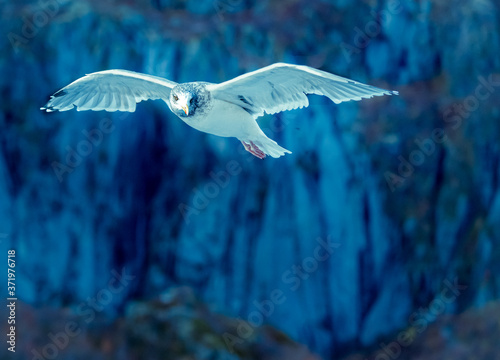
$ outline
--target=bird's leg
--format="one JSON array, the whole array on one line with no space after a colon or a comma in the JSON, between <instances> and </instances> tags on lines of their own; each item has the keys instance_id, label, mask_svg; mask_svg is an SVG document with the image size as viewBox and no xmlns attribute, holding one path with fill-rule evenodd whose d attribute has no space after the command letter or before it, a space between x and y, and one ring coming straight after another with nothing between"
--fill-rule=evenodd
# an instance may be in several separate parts
<instances>
[{"instance_id":1,"label":"bird's leg","mask_svg":"<svg viewBox=\"0 0 500 360\"><path fill-rule=\"evenodd\" d=\"M259 159L263 159L267 156L266 155L257 145L255 145L251 140L249 144L243 141L241 141L246 151L250 152L253 155L259 158Z\"/></svg>"},{"instance_id":2,"label":"bird's leg","mask_svg":"<svg viewBox=\"0 0 500 360\"><path fill-rule=\"evenodd\" d=\"M252 154L253 154L259 158L262 159L266 157L266 154L256 145L251 141L250 140L250 144L252 148Z\"/></svg>"}]
</instances>

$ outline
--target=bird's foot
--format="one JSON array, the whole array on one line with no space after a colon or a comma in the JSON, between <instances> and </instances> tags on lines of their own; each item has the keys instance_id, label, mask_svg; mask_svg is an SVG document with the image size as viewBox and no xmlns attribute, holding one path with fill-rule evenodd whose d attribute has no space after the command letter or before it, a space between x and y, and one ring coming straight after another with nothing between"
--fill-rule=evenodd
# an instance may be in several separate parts
<instances>
[{"instance_id":1,"label":"bird's foot","mask_svg":"<svg viewBox=\"0 0 500 360\"><path fill-rule=\"evenodd\" d=\"M248 143L241 141L245 149L253 155L259 158L260 159L264 159L266 156L266 154L256 145L251 141Z\"/></svg>"}]
</instances>

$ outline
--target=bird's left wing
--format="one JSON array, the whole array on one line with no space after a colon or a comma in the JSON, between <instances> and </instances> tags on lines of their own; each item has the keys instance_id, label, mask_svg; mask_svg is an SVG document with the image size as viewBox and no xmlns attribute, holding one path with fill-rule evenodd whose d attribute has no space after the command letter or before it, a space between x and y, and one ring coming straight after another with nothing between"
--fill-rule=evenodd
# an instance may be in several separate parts
<instances>
[{"instance_id":1,"label":"bird's left wing","mask_svg":"<svg viewBox=\"0 0 500 360\"><path fill-rule=\"evenodd\" d=\"M282 63L277 63L240 76L220 84L214 84L207 86L213 97L222 100L241 106L256 117L262 116L265 112L271 114L288 110L309 106L307 94L324 95L336 103L352 100L358 100L384 95L397 95L398 91L391 91L364 84L306 66L294 65Z\"/></svg>"},{"instance_id":2,"label":"bird's left wing","mask_svg":"<svg viewBox=\"0 0 500 360\"><path fill-rule=\"evenodd\" d=\"M171 89L177 85L177 83L158 77L140 73L124 70L108 70L89 74L73 82L55 93L41 110L52 111L66 111L72 109L75 105L78 111L89 110L100 111L98 110L115 111L124 111L133 112L136 108L136 104L144 100L153 99L162 99L168 103Z\"/></svg>"}]
</instances>

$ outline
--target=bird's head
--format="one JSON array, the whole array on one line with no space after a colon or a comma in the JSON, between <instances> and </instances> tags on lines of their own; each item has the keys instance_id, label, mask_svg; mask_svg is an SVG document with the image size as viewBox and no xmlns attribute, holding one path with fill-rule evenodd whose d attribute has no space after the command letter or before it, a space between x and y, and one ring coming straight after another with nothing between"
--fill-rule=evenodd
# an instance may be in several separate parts
<instances>
[{"instance_id":1,"label":"bird's head","mask_svg":"<svg viewBox=\"0 0 500 360\"><path fill-rule=\"evenodd\" d=\"M170 101L171 109L174 113L180 117L186 117L194 115L198 106L198 94L195 87L188 83L184 84L179 84L173 88L170 94Z\"/></svg>"}]
</instances>

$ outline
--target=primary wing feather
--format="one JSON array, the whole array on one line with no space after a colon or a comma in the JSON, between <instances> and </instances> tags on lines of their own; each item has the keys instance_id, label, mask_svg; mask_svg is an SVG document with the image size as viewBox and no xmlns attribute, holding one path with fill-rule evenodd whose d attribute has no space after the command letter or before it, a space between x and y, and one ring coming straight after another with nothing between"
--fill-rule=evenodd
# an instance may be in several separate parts
<instances>
[{"instance_id":1,"label":"primary wing feather","mask_svg":"<svg viewBox=\"0 0 500 360\"><path fill-rule=\"evenodd\" d=\"M256 117L262 116L265 112L270 114L309 106L307 94L314 94L326 96L336 103L352 100L358 100L384 95L397 95L398 91L391 91L364 84L306 66L277 63L240 76L220 84L215 84L207 86L214 98L230 102L241 106Z\"/></svg>"},{"instance_id":2,"label":"primary wing feather","mask_svg":"<svg viewBox=\"0 0 500 360\"><path fill-rule=\"evenodd\" d=\"M108 70L89 74L77 80L55 93L41 110L52 111L65 111L73 109L76 105L77 111L89 110L100 111L98 110L115 111L124 111L133 112L136 108L136 104L144 100L153 99L162 99L168 103L171 89L177 85L177 83L158 77L125 70Z\"/></svg>"}]
</instances>

